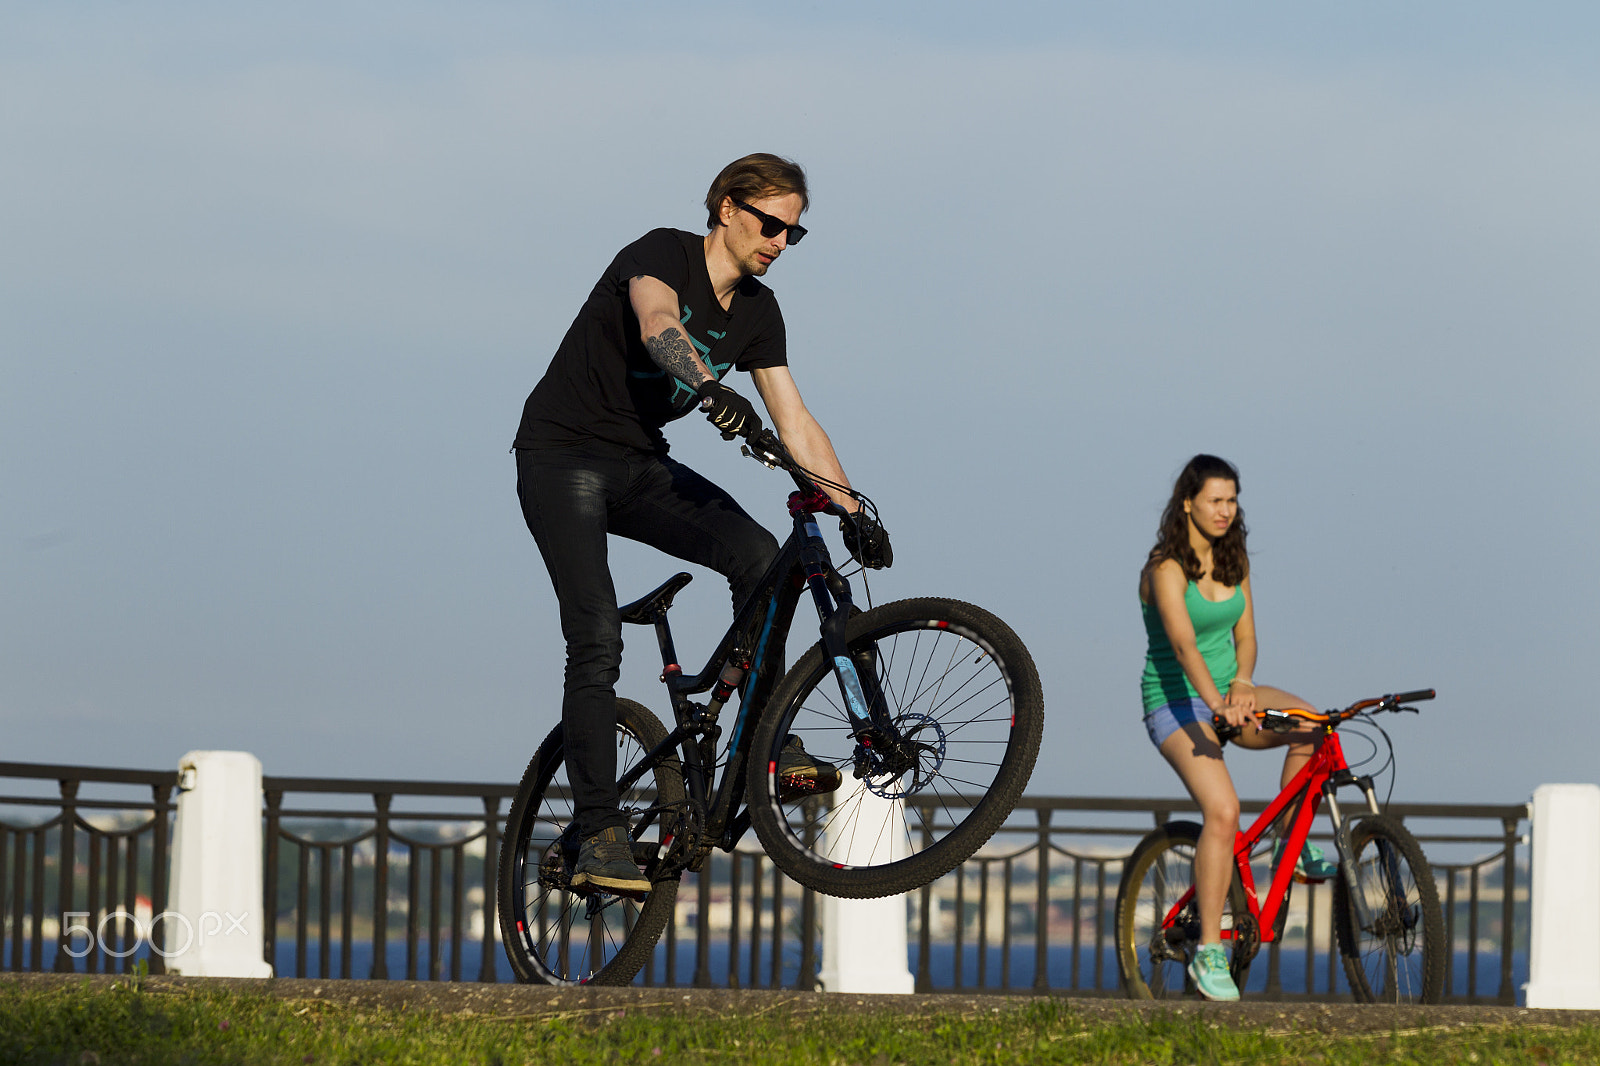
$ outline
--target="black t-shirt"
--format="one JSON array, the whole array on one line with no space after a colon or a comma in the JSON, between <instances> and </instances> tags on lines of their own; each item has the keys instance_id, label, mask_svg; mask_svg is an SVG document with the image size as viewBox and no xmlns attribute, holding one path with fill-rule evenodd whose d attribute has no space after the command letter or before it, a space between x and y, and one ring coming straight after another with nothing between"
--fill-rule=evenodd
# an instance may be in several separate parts
<instances>
[{"instance_id":1,"label":"black t-shirt","mask_svg":"<svg viewBox=\"0 0 1600 1066\"><path fill-rule=\"evenodd\" d=\"M732 369L747 370L787 365L784 323L773 292L753 277L745 277L737 287L727 312L715 297L705 263L703 236L666 228L654 230L621 250L600 278L563 339L543 378L528 396L514 447L532 448L598 439L641 450L666 452L662 426L696 408L695 391L662 370L647 353L628 294L629 279L643 274L670 286L679 298L681 326L703 361L720 380Z\"/></svg>"}]
</instances>

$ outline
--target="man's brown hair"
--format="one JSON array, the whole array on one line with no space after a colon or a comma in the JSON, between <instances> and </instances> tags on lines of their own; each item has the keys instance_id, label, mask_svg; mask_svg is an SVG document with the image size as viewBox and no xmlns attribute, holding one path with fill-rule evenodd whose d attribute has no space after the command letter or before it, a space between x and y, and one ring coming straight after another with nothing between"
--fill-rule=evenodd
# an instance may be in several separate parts
<instances>
[{"instance_id":1,"label":"man's brown hair","mask_svg":"<svg viewBox=\"0 0 1600 1066\"><path fill-rule=\"evenodd\" d=\"M715 229L720 223L720 211L723 200L729 198L747 203L758 199L797 193L802 201L802 212L809 206L805 174L800 165L790 160L767 153L755 153L737 160L724 167L710 186L705 202L708 213L708 229Z\"/></svg>"}]
</instances>

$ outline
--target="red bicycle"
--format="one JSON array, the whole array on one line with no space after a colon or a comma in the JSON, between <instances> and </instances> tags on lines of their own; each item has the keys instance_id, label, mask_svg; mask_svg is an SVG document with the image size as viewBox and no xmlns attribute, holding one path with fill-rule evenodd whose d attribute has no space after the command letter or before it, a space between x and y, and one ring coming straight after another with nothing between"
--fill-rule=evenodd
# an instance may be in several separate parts
<instances>
[{"instance_id":1,"label":"red bicycle","mask_svg":"<svg viewBox=\"0 0 1600 1066\"><path fill-rule=\"evenodd\" d=\"M1346 762L1337 729L1350 719L1386 712L1417 711L1403 704L1433 699L1432 689L1362 700L1343 710L1323 713L1295 708L1257 711L1262 728L1285 734L1315 723L1325 732L1321 745L1306 765L1247 830L1237 835L1234 853L1236 868L1224 912L1222 938L1231 948L1230 972L1241 990L1260 945L1280 939L1296 865L1320 805L1327 801L1340 870L1334 884L1334 919L1337 942L1350 987L1358 1002L1437 1002L1442 992L1448 953L1436 883L1418 842L1398 821L1381 812L1371 776L1357 776ZM1116 941L1123 988L1132 999L1160 998L1195 992L1186 968L1201 939L1193 881L1193 861L1201 825L1180 820L1156 829L1140 842L1124 866L1116 904ZM1281 822L1285 839L1264 898L1259 900L1251 857L1272 843ZM1368 813L1347 820L1340 811L1335 791L1350 785L1363 791ZM1238 734L1218 723L1219 740Z\"/></svg>"}]
</instances>

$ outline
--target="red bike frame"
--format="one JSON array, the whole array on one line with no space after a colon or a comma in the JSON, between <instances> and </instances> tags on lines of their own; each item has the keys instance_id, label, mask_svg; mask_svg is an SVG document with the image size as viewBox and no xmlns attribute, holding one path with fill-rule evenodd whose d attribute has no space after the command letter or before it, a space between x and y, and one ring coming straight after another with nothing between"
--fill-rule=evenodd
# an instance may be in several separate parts
<instances>
[{"instance_id":1,"label":"red bike frame","mask_svg":"<svg viewBox=\"0 0 1600 1066\"><path fill-rule=\"evenodd\" d=\"M1323 721L1323 739L1310 759L1247 830L1236 834L1234 850L1235 865L1247 897L1247 905L1256 922L1260 943L1276 941L1279 919L1288 900L1288 886L1324 796L1333 808L1336 835L1343 829L1332 793L1336 784L1363 784L1373 814L1378 810L1369 782L1352 778L1336 729L1339 723L1365 707L1378 704L1378 700L1368 700L1340 714L1315 716ZM1253 851L1269 829L1292 804L1300 804L1294 815L1264 903L1260 903L1250 858ZM1195 889L1191 885L1164 917L1164 925L1170 926L1193 899ZM1222 930L1223 940L1233 940L1233 929ZM1340 855L1348 854L1348 847L1339 847Z\"/></svg>"}]
</instances>

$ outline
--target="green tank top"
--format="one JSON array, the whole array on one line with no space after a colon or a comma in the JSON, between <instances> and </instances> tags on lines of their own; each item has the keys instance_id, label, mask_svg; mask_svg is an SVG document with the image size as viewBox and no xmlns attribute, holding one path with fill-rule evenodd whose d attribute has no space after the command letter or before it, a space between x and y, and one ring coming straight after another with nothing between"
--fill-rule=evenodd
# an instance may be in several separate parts
<instances>
[{"instance_id":1,"label":"green tank top","mask_svg":"<svg viewBox=\"0 0 1600 1066\"><path fill-rule=\"evenodd\" d=\"M1230 632L1244 612L1245 598L1241 588L1236 587L1233 596L1221 602L1212 602L1201 595L1195 582L1190 581L1185 592L1185 605L1195 632L1197 646L1217 688L1224 694L1239 670ZM1142 695L1146 715L1167 703L1200 697L1178 662L1156 607L1140 601L1148 640L1148 653L1142 677Z\"/></svg>"}]
</instances>

